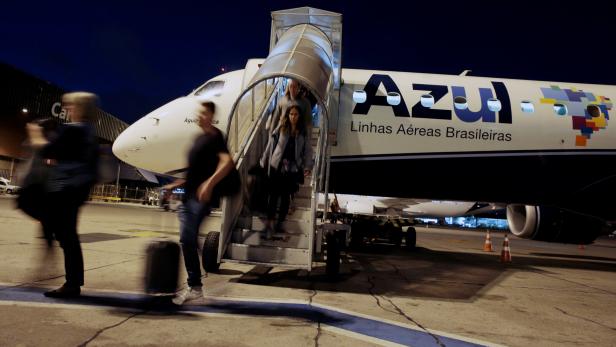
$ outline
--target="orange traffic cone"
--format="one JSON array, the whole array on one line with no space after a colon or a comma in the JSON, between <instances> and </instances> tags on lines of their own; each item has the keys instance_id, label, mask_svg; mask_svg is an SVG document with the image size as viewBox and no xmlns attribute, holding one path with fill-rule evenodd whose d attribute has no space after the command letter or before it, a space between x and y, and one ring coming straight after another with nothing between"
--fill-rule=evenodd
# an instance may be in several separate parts
<instances>
[{"instance_id":1,"label":"orange traffic cone","mask_svg":"<svg viewBox=\"0 0 616 347\"><path fill-rule=\"evenodd\" d=\"M506 233L503 243L503 246L500 259L501 263L508 263L512 261L511 256L510 250L508 237Z\"/></svg>"},{"instance_id":2,"label":"orange traffic cone","mask_svg":"<svg viewBox=\"0 0 616 347\"><path fill-rule=\"evenodd\" d=\"M483 249L483 251L488 252L493 252L492 244L489 229L486 234L486 237Z\"/></svg>"}]
</instances>

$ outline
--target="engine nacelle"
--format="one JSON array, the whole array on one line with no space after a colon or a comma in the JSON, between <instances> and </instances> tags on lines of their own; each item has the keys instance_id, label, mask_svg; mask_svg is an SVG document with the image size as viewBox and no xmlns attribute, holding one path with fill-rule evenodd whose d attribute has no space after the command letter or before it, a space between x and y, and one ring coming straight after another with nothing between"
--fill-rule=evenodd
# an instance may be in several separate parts
<instances>
[{"instance_id":1,"label":"engine nacelle","mask_svg":"<svg viewBox=\"0 0 616 347\"><path fill-rule=\"evenodd\" d=\"M605 223L601 220L590 216L582 215L561 209L550 207L538 206L515 204L507 205L507 217L510 231L517 237L542 241L581 244L588 244L593 242L602 232Z\"/></svg>"}]
</instances>

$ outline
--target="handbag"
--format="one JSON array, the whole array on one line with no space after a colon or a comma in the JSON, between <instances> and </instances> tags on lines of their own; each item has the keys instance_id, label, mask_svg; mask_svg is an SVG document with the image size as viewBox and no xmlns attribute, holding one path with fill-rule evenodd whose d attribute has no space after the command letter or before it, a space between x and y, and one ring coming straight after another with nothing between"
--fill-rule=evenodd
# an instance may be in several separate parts
<instances>
[{"instance_id":1,"label":"handbag","mask_svg":"<svg viewBox=\"0 0 616 347\"><path fill-rule=\"evenodd\" d=\"M42 161L38 154L35 154L31 164L30 168L25 177L22 187L19 191L16 201L17 208L36 220L41 221L44 213L47 194L47 189L46 189L49 172L48 167Z\"/></svg>"}]
</instances>

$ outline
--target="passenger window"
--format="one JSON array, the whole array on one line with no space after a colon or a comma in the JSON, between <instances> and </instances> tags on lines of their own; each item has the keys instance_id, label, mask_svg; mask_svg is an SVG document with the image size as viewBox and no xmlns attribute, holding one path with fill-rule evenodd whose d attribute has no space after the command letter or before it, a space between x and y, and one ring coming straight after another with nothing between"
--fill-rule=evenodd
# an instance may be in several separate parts
<instances>
[{"instance_id":1,"label":"passenger window","mask_svg":"<svg viewBox=\"0 0 616 347\"><path fill-rule=\"evenodd\" d=\"M387 95L387 102L389 105L396 106L400 104L401 100L400 94L399 94L395 92L388 92Z\"/></svg>"},{"instance_id":2,"label":"passenger window","mask_svg":"<svg viewBox=\"0 0 616 347\"><path fill-rule=\"evenodd\" d=\"M501 110L502 106L500 101L498 99L494 98L490 98L487 102L488 109L493 112L497 112Z\"/></svg>"},{"instance_id":3,"label":"passenger window","mask_svg":"<svg viewBox=\"0 0 616 347\"><path fill-rule=\"evenodd\" d=\"M589 115L593 117L593 118L598 117L601 115L601 112L598 106L594 105L588 105L587 107L587 111L589 114Z\"/></svg>"},{"instance_id":4,"label":"passenger window","mask_svg":"<svg viewBox=\"0 0 616 347\"><path fill-rule=\"evenodd\" d=\"M462 96L458 96L454 98L454 104L455 108L460 110L464 110L468 108L468 104L466 98Z\"/></svg>"},{"instance_id":5,"label":"passenger window","mask_svg":"<svg viewBox=\"0 0 616 347\"><path fill-rule=\"evenodd\" d=\"M353 92L353 100L357 103L361 103L359 104L366 102L367 98L367 95L365 91L363 90L357 90Z\"/></svg>"},{"instance_id":6,"label":"passenger window","mask_svg":"<svg viewBox=\"0 0 616 347\"><path fill-rule=\"evenodd\" d=\"M434 104L435 103L434 98L432 95L426 94L421 96L420 101L422 106L427 108L431 108Z\"/></svg>"},{"instance_id":7,"label":"passenger window","mask_svg":"<svg viewBox=\"0 0 616 347\"><path fill-rule=\"evenodd\" d=\"M557 103L555 104L554 105L554 110L557 115L563 116L567 114L567 109L566 105L558 103Z\"/></svg>"},{"instance_id":8,"label":"passenger window","mask_svg":"<svg viewBox=\"0 0 616 347\"><path fill-rule=\"evenodd\" d=\"M534 106L532 102L530 101L525 100L521 102L521 108L522 112L527 113L533 113L534 111Z\"/></svg>"},{"instance_id":9,"label":"passenger window","mask_svg":"<svg viewBox=\"0 0 616 347\"><path fill-rule=\"evenodd\" d=\"M226 81L211 81L207 83L202 87L196 91L194 95L196 96L200 96L206 98L206 97L219 96L221 93L223 89L225 82Z\"/></svg>"}]
</instances>

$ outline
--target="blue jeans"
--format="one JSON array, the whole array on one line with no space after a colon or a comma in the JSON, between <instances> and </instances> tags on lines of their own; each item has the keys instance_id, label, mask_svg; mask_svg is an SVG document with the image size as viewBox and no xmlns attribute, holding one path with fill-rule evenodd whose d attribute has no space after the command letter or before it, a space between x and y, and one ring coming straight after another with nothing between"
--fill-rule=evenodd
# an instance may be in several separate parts
<instances>
[{"instance_id":1,"label":"blue jeans","mask_svg":"<svg viewBox=\"0 0 616 347\"><path fill-rule=\"evenodd\" d=\"M200 226L204 218L210 214L210 208L209 204L204 204L193 198L187 200L178 208L178 213L180 224L180 240L184 261L188 276L188 285L192 287L202 285L201 278L201 271L198 250L198 238Z\"/></svg>"}]
</instances>

